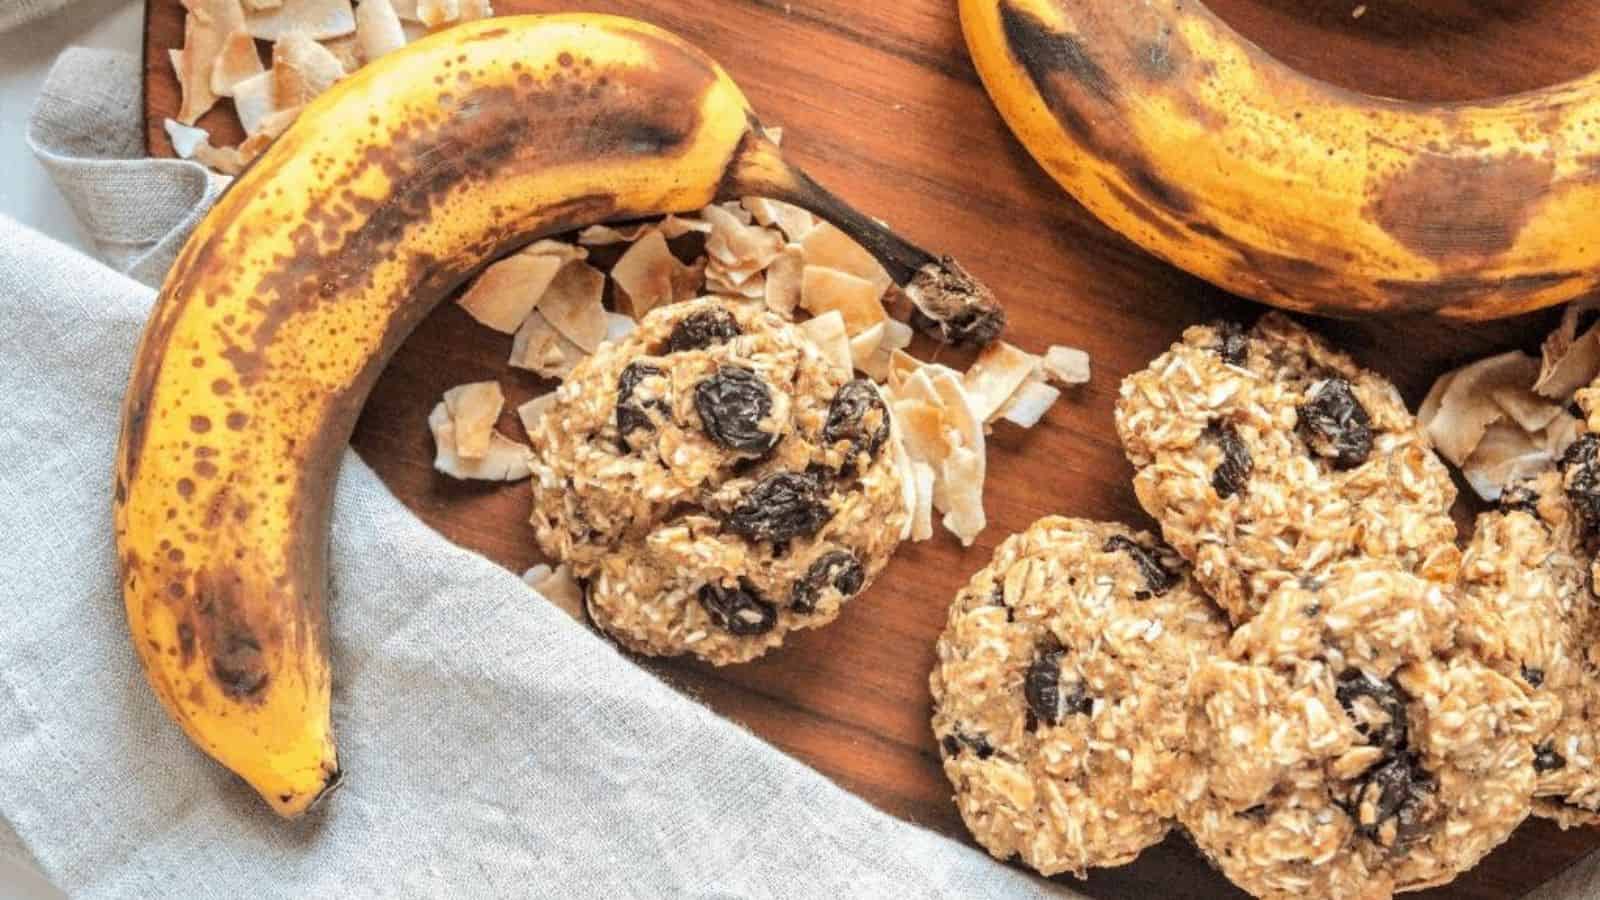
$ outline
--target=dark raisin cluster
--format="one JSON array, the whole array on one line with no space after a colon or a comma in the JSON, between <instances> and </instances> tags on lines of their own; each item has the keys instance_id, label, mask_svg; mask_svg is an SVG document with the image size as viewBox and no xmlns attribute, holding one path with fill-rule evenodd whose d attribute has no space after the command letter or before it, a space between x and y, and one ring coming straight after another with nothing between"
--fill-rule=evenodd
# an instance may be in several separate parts
<instances>
[{"instance_id":1,"label":"dark raisin cluster","mask_svg":"<svg viewBox=\"0 0 1600 900\"><path fill-rule=\"evenodd\" d=\"M701 587L698 593L698 599L713 621L720 627L737 636L751 636L763 634L771 630L776 623L777 613L775 606L762 598L756 588L742 578L738 587L730 587L709 583Z\"/></svg>"},{"instance_id":2,"label":"dark raisin cluster","mask_svg":"<svg viewBox=\"0 0 1600 900\"><path fill-rule=\"evenodd\" d=\"M862 589L865 578L865 573L860 563L853 554L843 550L832 550L817 558L808 569L806 574L795 585L791 595L790 608L798 613L805 614L814 611L818 599L823 591L830 585L843 596L849 598Z\"/></svg>"},{"instance_id":3,"label":"dark raisin cluster","mask_svg":"<svg viewBox=\"0 0 1600 900\"><path fill-rule=\"evenodd\" d=\"M1243 366L1247 363L1249 346L1246 331L1238 322L1224 321L1217 326L1219 341L1216 351L1225 363L1235 366Z\"/></svg>"},{"instance_id":4,"label":"dark raisin cluster","mask_svg":"<svg viewBox=\"0 0 1600 900\"><path fill-rule=\"evenodd\" d=\"M1131 557L1146 583L1147 590L1137 592L1136 599L1142 600L1152 596L1162 596L1178 583L1178 576L1166 568L1157 555L1125 535L1115 535L1108 539L1102 549L1103 552L1122 552Z\"/></svg>"},{"instance_id":5,"label":"dark raisin cluster","mask_svg":"<svg viewBox=\"0 0 1600 900\"><path fill-rule=\"evenodd\" d=\"M1223 423L1214 423L1206 430L1206 436L1216 442L1223 455L1222 461L1214 471L1211 484L1219 498L1226 499L1245 489L1253 469L1253 458L1243 440L1232 425Z\"/></svg>"},{"instance_id":6,"label":"dark raisin cluster","mask_svg":"<svg viewBox=\"0 0 1600 900\"><path fill-rule=\"evenodd\" d=\"M634 432L640 430L654 430L654 424L648 412L651 408L664 416L669 415L667 403L660 399L654 399L641 403L635 401L633 396L639 385L648 378L663 376L664 372L659 367L641 362L633 362L620 373L617 393L616 420L619 435L625 440Z\"/></svg>"},{"instance_id":7,"label":"dark raisin cluster","mask_svg":"<svg viewBox=\"0 0 1600 900\"><path fill-rule=\"evenodd\" d=\"M1322 382L1303 405L1298 408L1298 432L1315 455L1329 460L1336 470L1344 471L1358 467L1367 461L1374 449L1370 415L1355 395L1352 385L1346 379L1335 377Z\"/></svg>"},{"instance_id":8,"label":"dark raisin cluster","mask_svg":"<svg viewBox=\"0 0 1600 900\"><path fill-rule=\"evenodd\" d=\"M725 342L742 334L742 330L730 312L722 307L713 307L690 314L675 325L664 346L664 353L673 353L704 349L713 345Z\"/></svg>"},{"instance_id":9,"label":"dark raisin cluster","mask_svg":"<svg viewBox=\"0 0 1600 900\"><path fill-rule=\"evenodd\" d=\"M1560 461L1565 491L1580 519L1586 532L1592 534L1600 530L1600 435L1585 434L1570 445Z\"/></svg>"},{"instance_id":10,"label":"dark raisin cluster","mask_svg":"<svg viewBox=\"0 0 1600 900\"><path fill-rule=\"evenodd\" d=\"M1404 698L1392 683L1375 678L1357 669L1351 669L1339 676L1335 697L1369 744L1385 751L1382 759L1361 776L1344 806L1362 834L1373 840L1383 840L1385 824L1392 820L1396 823L1396 841L1402 844L1426 823L1437 783L1422 765L1418 754L1409 747L1409 726Z\"/></svg>"},{"instance_id":11,"label":"dark raisin cluster","mask_svg":"<svg viewBox=\"0 0 1600 900\"><path fill-rule=\"evenodd\" d=\"M887 407L875 386L866 379L855 379L841 387L830 402L822 434L823 443L830 446L840 442L848 442L851 463L863 453L870 459L875 457L890 435L890 417Z\"/></svg>"},{"instance_id":12,"label":"dark raisin cluster","mask_svg":"<svg viewBox=\"0 0 1600 900\"><path fill-rule=\"evenodd\" d=\"M724 525L734 533L754 541L786 542L795 538L813 536L831 516L827 503L827 489L812 474L800 472L778 472L762 478L747 492L724 518Z\"/></svg>"},{"instance_id":13,"label":"dark raisin cluster","mask_svg":"<svg viewBox=\"0 0 1600 900\"><path fill-rule=\"evenodd\" d=\"M1049 725L1056 725L1069 715L1088 715L1092 709L1093 699L1087 695L1085 684L1077 680L1064 687L1061 681L1061 664L1066 652L1061 647L1052 645L1044 648L1030 665L1024 679L1024 695L1029 711L1035 720Z\"/></svg>"},{"instance_id":14,"label":"dark raisin cluster","mask_svg":"<svg viewBox=\"0 0 1600 900\"><path fill-rule=\"evenodd\" d=\"M698 384L695 389L695 405L706 434L719 445L740 452L764 453L772 449L779 440L780 434L763 430L760 425L771 413L773 404L770 388L753 370L741 366L723 365L715 373Z\"/></svg>"}]
</instances>

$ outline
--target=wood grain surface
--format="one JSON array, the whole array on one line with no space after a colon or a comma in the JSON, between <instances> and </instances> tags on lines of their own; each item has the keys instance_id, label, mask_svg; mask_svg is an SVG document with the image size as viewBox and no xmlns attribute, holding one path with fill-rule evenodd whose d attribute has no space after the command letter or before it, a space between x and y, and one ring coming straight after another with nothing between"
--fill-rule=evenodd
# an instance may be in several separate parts
<instances>
[{"instance_id":1,"label":"wood grain surface","mask_svg":"<svg viewBox=\"0 0 1600 900\"><path fill-rule=\"evenodd\" d=\"M1141 253L1060 193L1013 140L987 101L963 49L952 0L585 0L582 8L641 17L681 33L711 53L733 73L767 123L784 125L790 155L831 188L928 248L953 253L996 289L1011 311L1010 339L1031 350L1062 342L1091 352L1094 382L1066 395L1038 428L1024 433L1002 423L990 444L989 529L967 550L947 534L901 549L884 577L828 628L794 635L781 650L756 663L720 670L685 661L645 661L658 674L891 814L967 841L930 735L927 678L947 602L1005 536L1052 512L1145 525L1111 423L1118 381L1162 351L1187 324L1218 315L1251 316L1257 311ZM1356 0L1212 0L1212 6L1243 32L1301 69L1354 88L1417 99L1465 99L1539 87L1600 66L1600 5L1586 0L1369 0L1358 18ZM464 485L434 473L426 414L445 389L467 381L498 378L513 406L550 386L504 365L510 339L473 324L457 307L442 305L403 347L379 383L355 431L354 446L401 499L447 537L519 572L539 560L526 519L529 488ZM1517 346L1533 350L1554 317L1549 313L1469 328L1423 320L1328 324L1324 329L1368 364L1392 377L1414 406L1439 371L1483 353ZM1458 882L1418 897L1511 898L1552 877L1600 843L1600 829L1563 831L1532 819L1507 844ZM1099 898L1204 898L1241 896L1175 835L1130 866L1064 882ZM172 154L160 122L179 106L166 51L183 40L180 0L148 0L146 55L147 144L154 155ZM559 0L495 0L500 13L555 11L567 6ZM202 122L221 138L239 135L226 102ZM509 413L501 428L521 434Z\"/></svg>"}]
</instances>

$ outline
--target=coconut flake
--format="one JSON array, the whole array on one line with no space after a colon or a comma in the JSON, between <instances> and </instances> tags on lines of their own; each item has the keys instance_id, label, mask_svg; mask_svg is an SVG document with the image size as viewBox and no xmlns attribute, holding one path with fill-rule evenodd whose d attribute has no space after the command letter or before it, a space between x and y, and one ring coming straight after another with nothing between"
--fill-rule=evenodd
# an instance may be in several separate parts
<instances>
[{"instance_id":1,"label":"coconut flake","mask_svg":"<svg viewBox=\"0 0 1600 900\"><path fill-rule=\"evenodd\" d=\"M884 323L880 323L849 339L850 355L854 368L861 368L876 354L884 335L885 330Z\"/></svg>"},{"instance_id":2,"label":"coconut flake","mask_svg":"<svg viewBox=\"0 0 1600 900\"><path fill-rule=\"evenodd\" d=\"M331 86L345 74L344 66L335 55L304 32L290 31L273 45L273 108L280 110L304 105Z\"/></svg>"},{"instance_id":3,"label":"coconut flake","mask_svg":"<svg viewBox=\"0 0 1600 900\"><path fill-rule=\"evenodd\" d=\"M978 416L986 423L997 418L1001 409L1029 377L1040 369L1041 359L1004 341L994 341L983 349L963 377L964 386Z\"/></svg>"},{"instance_id":4,"label":"coconut flake","mask_svg":"<svg viewBox=\"0 0 1600 900\"><path fill-rule=\"evenodd\" d=\"M579 622L586 622L583 589L568 565L562 564L553 569L547 565L542 564L529 569L523 576L523 581L548 601Z\"/></svg>"},{"instance_id":5,"label":"coconut flake","mask_svg":"<svg viewBox=\"0 0 1600 900\"><path fill-rule=\"evenodd\" d=\"M1506 413L1494 400L1492 390L1507 386L1526 388L1537 378L1538 362L1520 351L1512 351L1472 363L1442 377L1424 402L1419 417L1441 455L1460 466L1470 457L1490 425L1504 417Z\"/></svg>"},{"instance_id":6,"label":"coconut flake","mask_svg":"<svg viewBox=\"0 0 1600 900\"><path fill-rule=\"evenodd\" d=\"M903 350L911 345L914 336L914 332L910 325L892 318L884 320L885 330L885 335L880 349L895 350Z\"/></svg>"},{"instance_id":7,"label":"coconut flake","mask_svg":"<svg viewBox=\"0 0 1600 900\"><path fill-rule=\"evenodd\" d=\"M784 202L765 198L746 198L741 201L741 205L750 212L756 222L767 227L775 227L781 230L790 242L799 242L818 224L817 218L807 210Z\"/></svg>"},{"instance_id":8,"label":"coconut flake","mask_svg":"<svg viewBox=\"0 0 1600 900\"><path fill-rule=\"evenodd\" d=\"M982 501L985 462L981 451L963 447L954 450L946 461L935 488L934 507L944 514L942 521L945 527L957 536L963 546L971 546L987 524Z\"/></svg>"},{"instance_id":9,"label":"coconut flake","mask_svg":"<svg viewBox=\"0 0 1600 900\"><path fill-rule=\"evenodd\" d=\"M1560 324L1547 338L1541 349L1541 370L1532 390L1545 397L1564 402L1577 390L1594 381L1600 374L1600 320L1579 336L1578 328L1584 315L1600 309L1600 295L1571 302L1564 310Z\"/></svg>"},{"instance_id":10,"label":"coconut flake","mask_svg":"<svg viewBox=\"0 0 1600 900\"><path fill-rule=\"evenodd\" d=\"M194 150L194 160L219 173L227 175L238 175L247 163L237 147L217 148L206 142L197 146Z\"/></svg>"},{"instance_id":11,"label":"coconut flake","mask_svg":"<svg viewBox=\"0 0 1600 900\"><path fill-rule=\"evenodd\" d=\"M1034 427L1061 396L1060 390L1042 381L1029 381L1024 383L999 412L998 417L1026 429Z\"/></svg>"},{"instance_id":12,"label":"coconut flake","mask_svg":"<svg viewBox=\"0 0 1600 900\"><path fill-rule=\"evenodd\" d=\"M340 37L353 33L355 27L354 12L349 0L283 0L281 5L268 9L250 11L244 15L245 27L254 39L277 42L292 33L301 33L314 41Z\"/></svg>"},{"instance_id":13,"label":"coconut flake","mask_svg":"<svg viewBox=\"0 0 1600 900\"><path fill-rule=\"evenodd\" d=\"M407 42L400 19L391 0L361 0L354 10L354 35L362 58L369 62L404 46Z\"/></svg>"},{"instance_id":14,"label":"coconut flake","mask_svg":"<svg viewBox=\"0 0 1600 900\"><path fill-rule=\"evenodd\" d=\"M797 325L798 330L814 343L824 357L847 372L853 369L850 342L846 334L844 320L838 312L831 312L824 315L814 317Z\"/></svg>"},{"instance_id":15,"label":"coconut flake","mask_svg":"<svg viewBox=\"0 0 1600 900\"><path fill-rule=\"evenodd\" d=\"M557 274L539 300L537 309L559 333L587 353L593 353L606 338L608 326L602 301L605 284L605 275L585 262L573 262L564 266Z\"/></svg>"},{"instance_id":16,"label":"coconut flake","mask_svg":"<svg viewBox=\"0 0 1600 900\"><path fill-rule=\"evenodd\" d=\"M830 311L839 311L845 319L847 333L854 336L883 321L887 316L880 302L882 291L871 282L840 270L812 265L808 261L802 275L801 306L814 315L820 315Z\"/></svg>"},{"instance_id":17,"label":"coconut flake","mask_svg":"<svg viewBox=\"0 0 1600 900\"><path fill-rule=\"evenodd\" d=\"M516 481L530 476L530 450L527 446L504 437L497 431L491 433L489 447L480 459L468 459L461 456L456 448L455 429L445 402L440 401L429 416L428 422L436 444L435 469L460 480Z\"/></svg>"},{"instance_id":18,"label":"coconut flake","mask_svg":"<svg viewBox=\"0 0 1600 900\"><path fill-rule=\"evenodd\" d=\"M933 534L932 518L934 486L937 475L931 466L923 462L913 461L911 465L915 502L912 508L910 538L914 541L924 541L932 538Z\"/></svg>"},{"instance_id":19,"label":"coconut flake","mask_svg":"<svg viewBox=\"0 0 1600 900\"><path fill-rule=\"evenodd\" d=\"M1487 501L1496 502L1506 485L1529 478L1554 465L1555 459L1545 446L1543 440L1531 435L1513 422L1497 422L1487 428L1481 440L1462 468L1463 474L1474 491Z\"/></svg>"},{"instance_id":20,"label":"coconut flake","mask_svg":"<svg viewBox=\"0 0 1600 900\"><path fill-rule=\"evenodd\" d=\"M772 261L765 272L764 301L767 308L785 318L792 319L801 299L803 286L803 275L805 266L803 250L796 245L787 245Z\"/></svg>"},{"instance_id":21,"label":"coconut flake","mask_svg":"<svg viewBox=\"0 0 1600 900\"><path fill-rule=\"evenodd\" d=\"M209 145L209 133L203 128L184 125L170 118L163 120L163 126L171 141L175 151L180 158L187 159L192 158L199 147L204 144Z\"/></svg>"},{"instance_id":22,"label":"coconut flake","mask_svg":"<svg viewBox=\"0 0 1600 900\"><path fill-rule=\"evenodd\" d=\"M1052 344L1047 350L1043 360L1043 372L1053 381L1061 385L1070 386L1088 383L1091 378L1090 356L1081 349Z\"/></svg>"},{"instance_id":23,"label":"coconut flake","mask_svg":"<svg viewBox=\"0 0 1600 900\"><path fill-rule=\"evenodd\" d=\"M585 258L586 251L557 241L541 240L488 266L474 281L458 300L458 304L483 325L506 334L513 334L538 304L561 269L569 262Z\"/></svg>"},{"instance_id":24,"label":"coconut flake","mask_svg":"<svg viewBox=\"0 0 1600 900\"><path fill-rule=\"evenodd\" d=\"M536 429L539 421L554 405L558 396L556 391L548 391L520 405L517 409L518 417L525 431L530 437Z\"/></svg>"},{"instance_id":25,"label":"coconut flake","mask_svg":"<svg viewBox=\"0 0 1600 900\"><path fill-rule=\"evenodd\" d=\"M892 279L880 263L867 251L836 226L826 222L820 222L799 241L806 255L807 265L829 268L850 274L872 283L877 289L877 297L881 297L892 283Z\"/></svg>"},{"instance_id":26,"label":"coconut flake","mask_svg":"<svg viewBox=\"0 0 1600 900\"><path fill-rule=\"evenodd\" d=\"M1504 385L1490 390L1490 395L1494 402L1523 429L1531 434L1541 431L1564 412L1562 406L1549 402L1525 386Z\"/></svg>"},{"instance_id":27,"label":"coconut flake","mask_svg":"<svg viewBox=\"0 0 1600 900\"><path fill-rule=\"evenodd\" d=\"M243 29L241 20L241 27L236 28L225 36L212 66L210 78L210 90L219 97L231 97L238 82L262 73L264 69L253 38Z\"/></svg>"},{"instance_id":28,"label":"coconut flake","mask_svg":"<svg viewBox=\"0 0 1600 900\"><path fill-rule=\"evenodd\" d=\"M514 335L509 364L514 367L529 370L546 377L557 378L564 377L586 355L581 348L558 332L539 311L534 310Z\"/></svg>"},{"instance_id":29,"label":"coconut flake","mask_svg":"<svg viewBox=\"0 0 1600 900\"><path fill-rule=\"evenodd\" d=\"M699 266L686 266L677 259L668 247L666 238L659 229L650 229L628 248L612 268L611 278L619 290L617 301L619 308L626 309L634 318L640 318L659 306L690 299L698 293L703 280L703 269Z\"/></svg>"},{"instance_id":30,"label":"coconut flake","mask_svg":"<svg viewBox=\"0 0 1600 900\"><path fill-rule=\"evenodd\" d=\"M316 42L332 54L339 62L345 74L351 73L362 67L366 61L362 56L358 39L355 33L341 37Z\"/></svg>"},{"instance_id":31,"label":"coconut flake","mask_svg":"<svg viewBox=\"0 0 1600 900\"><path fill-rule=\"evenodd\" d=\"M191 5L185 19L184 43L182 48L169 50L169 59L180 83L181 93L178 122L191 126L217 103L218 96L212 88L212 73L217 60L223 51L227 35L242 25L244 14L238 0L206 0Z\"/></svg>"},{"instance_id":32,"label":"coconut flake","mask_svg":"<svg viewBox=\"0 0 1600 900\"><path fill-rule=\"evenodd\" d=\"M443 396L453 426L457 452L462 458L479 460L487 452L492 432L504 405L504 396L499 384L493 380L460 385L446 391Z\"/></svg>"},{"instance_id":33,"label":"coconut flake","mask_svg":"<svg viewBox=\"0 0 1600 900\"><path fill-rule=\"evenodd\" d=\"M259 133L261 122L276 109L273 98L273 74L269 71L264 71L259 74L240 80L233 85L233 101L242 127L247 134Z\"/></svg>"}]
</instances>

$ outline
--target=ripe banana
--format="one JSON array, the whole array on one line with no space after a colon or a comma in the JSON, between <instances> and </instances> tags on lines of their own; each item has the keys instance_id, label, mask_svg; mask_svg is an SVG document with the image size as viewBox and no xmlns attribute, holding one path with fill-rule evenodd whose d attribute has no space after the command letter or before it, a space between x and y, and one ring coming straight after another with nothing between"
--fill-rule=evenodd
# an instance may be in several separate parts
<instances>
[{"instance_id":1,"label":"ripe banana","mask_svg":"<svg viewBox=\"0 0 1600 900\"><path fill-rule=\"evenodd\" d=\"M1098 218L1154 254L1233 292L1286 308L1342 316L1424 311L1465 319L1496 318L1568 300L1600 285L1600 131L1600 73L1541 91L1484 102L1427 105L1361 95L1302 76L1270 57L1193 0L958 0L965 38L983 83L1008 124L1043 167Z\"/></svg>"},{"instance_id":2,"label":"ripe banana","mask_svg":"<svg viewBox=\"0 0 1600 900\"><path fill-rule=\"evenodd\" d=\"M391 352L442 297L491 258L539 237L597 222L695 210L717 200L759 195L796 203L834 222L873 252L912 299L921 322L946 340L988 341L1004 323L993 297L951 260L932 257L830 195L782 158L723 69L678 38L642 23L594 14L488 19L453 28L379 59L320 96L227 192L192 234L165 283L139 346L127 391L115 475L115 530L129 627L150 683L163 704L199 747L242 777L282 816L300 815L338 782L340 770L331 728L325 568L330 499L339 458L365 397Z\"/></svg>"}]
</instances>

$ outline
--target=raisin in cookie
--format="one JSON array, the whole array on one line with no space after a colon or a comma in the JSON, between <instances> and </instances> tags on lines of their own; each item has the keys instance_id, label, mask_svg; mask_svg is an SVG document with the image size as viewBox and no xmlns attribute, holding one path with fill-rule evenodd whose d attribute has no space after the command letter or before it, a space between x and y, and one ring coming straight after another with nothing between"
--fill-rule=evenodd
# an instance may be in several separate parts
<instances>
[{"instance_id":1,"label":"raisin in cookie","mask_svg":"<svg viewBox=\"0 0 1600 900\"><path fill-rule=\"evenodd\" d=\"M1200 800L1180 811L1181 820L1198 845L1231 880L1258 897L1379 898L1448 881L1505 839L1528 814L1535 780L1534 743L1554 722L1554 704L1530 696L1520 684L1487 667L1455 644L1456 604L1450 587L1403 572L1389 563L1362 560L1343 564L1317 578L1286 582L1231 639L1226 656L1202 665L1190 680L1191 737L1208 777Z\"/></svg>"},{"instance_id":2,"label":"raisin in cookie","mask_svg":"<svg viewBox=\"0 0 1600 900\"><path fill-rule=\"evenodd\" d=\"M1153 538L1118 526L1052 516L1007 539L955 600L937 648L938 662L929 680L935 706L933 724L961 814L977 841L999 859L1015 855L1044 874L1124 864L1167 834L1177 807L1197 789L1196 771L1186 750L1183 702L1187 674L1194 662L1220 650L1228 632L1224 615L1196 590L1180 558Z\"/></svg>"},{"instance_id":3,"label":"raisin in cookie","mask_svg":"<svg viewBox=\"0 0 1600 900\"><path fill-rule=\"evenodd\" d=\"M1135 489L1142 506L1159 521L1166 539L1195 565L1195 577L1239 624L1248 621L1276 585L1289 578L1318 572L1341 560L1362 557L1394 559L1410 570L1449 580L1459 559L1449 510L1456 493L1448 473L1394 388L1279 313L1273 313L1247 332L1229 324L1191 327L1170 351L1124 381L1116 411L1116 429L1136 470Z\"/></svg>"},{"instance_id":4,"label":"raisin in cookie","mask_svg":"<svg viewBox=\"0 0 1600 900\"><path fill-rule=\"evenodd\" d=\"M768 312L726 301L702 300L654 310L626 339L606 345L575 368L530 430L534 459L532 522L542 550L568 563L587 584L587 606L597 626L635 651L657 655L693 654L716 664L746 661L781 643L787 631L826 624L881 571L897 545L908 517L901 473L887 445L891 427L888 408L876 388L830 361L796 329Z\"/></svg>"}]
</instances>

